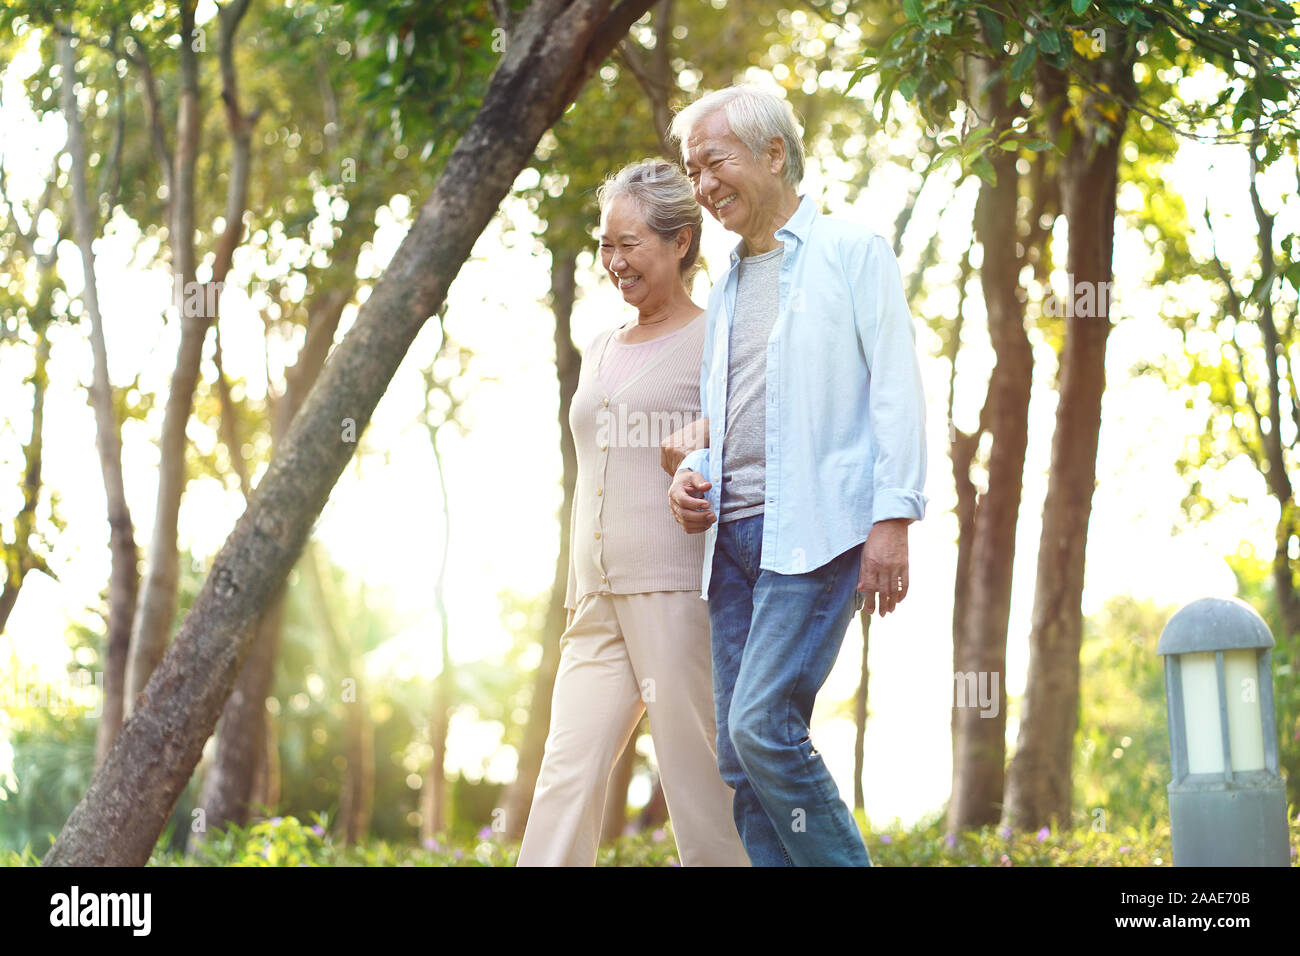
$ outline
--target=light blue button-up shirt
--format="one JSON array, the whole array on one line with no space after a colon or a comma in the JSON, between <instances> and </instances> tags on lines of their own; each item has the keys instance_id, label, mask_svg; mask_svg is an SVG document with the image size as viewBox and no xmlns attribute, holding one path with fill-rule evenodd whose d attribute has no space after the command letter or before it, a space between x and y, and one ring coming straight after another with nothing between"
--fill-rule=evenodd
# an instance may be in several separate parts
<instances>
[{"instance_id":1,"label":"light blue button-up shirt","mask_svg":"<svg viewBox=\"0 0 1300 956\"><path fill-rule=\"evenodd\" d=\"M883 237L862 225L821 215L810 197L801 196L799 208L774 237L785 245L780 272L778 311L766 352L765 504L760 568L790 575L814 570L866 539L874 522L895 518L922 519L927 498L922 492L926 474L925 407L912 323L893 250ZM710 421L710 447L688 453L679 468L700 472L712 485L706 496L715 515L720 515L730 333L735 305L742 242L731 252L729 269L710 293L701 366L701 408ZM707 598L717 534L717 522L707 530L701 597Z\"/></svg>"}]
</instances>

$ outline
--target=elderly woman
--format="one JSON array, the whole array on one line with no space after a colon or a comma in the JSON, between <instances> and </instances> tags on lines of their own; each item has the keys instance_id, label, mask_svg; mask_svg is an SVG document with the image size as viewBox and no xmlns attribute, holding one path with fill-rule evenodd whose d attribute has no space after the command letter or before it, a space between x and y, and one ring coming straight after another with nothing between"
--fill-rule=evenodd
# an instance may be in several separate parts
<instances>
[{"instance_id":1,"label":"elderly woman","mask_svg":"<svg viewBox=\"0 0 1300 956\"><path fill-rule=\"evenodd\" d=\"M717 764L708 608L700 595L703 538L682 533L664 506L670 481L661 465L660 441L700 417L699 373L704 335L704 311L690 299L689 284L698 259L702 218L689 181L669 163L646 161L626 167L600 187L601 262L636 318L597 335L586 349L569 417L577 454L578 473L572 514L567 606L570 610L553 696L551 724L518 865L591 865L595 864L610 775L644 711L648 711L657 764L683 865L750 865L731 816L732 791L722 780Z\"/></svg>"}]
</instances>

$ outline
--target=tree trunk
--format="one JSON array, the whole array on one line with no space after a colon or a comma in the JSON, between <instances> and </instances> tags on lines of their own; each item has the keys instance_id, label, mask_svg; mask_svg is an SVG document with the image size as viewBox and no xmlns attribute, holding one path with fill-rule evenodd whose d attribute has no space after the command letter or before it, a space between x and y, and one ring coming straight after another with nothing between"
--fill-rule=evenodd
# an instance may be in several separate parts
<instances>
[{"instance_id":1,"label":"tree trunk","mask_svg":"<svg viewBox=\"0 0 1300 956\"><path fill-rule=\"evenodd\" d=\"M285 587L279 587L262 617L255 626L254 649L240 670L236 686L224 706L218 731L216 752L204 777L197 805L204 809L207 830L233 823L244 825L258 802L273 808L272 794L280 789L274 777L279 760L272 762L268 741L274 740L264 703L271 692L282 627ZM354 279L321 296L309 311L307 335L295 365L286 371L285 394L275 406L271 424L273 449L278 449L291 422L319 374L344 309L351 298L356 285ZM339 262L340 273L353 277L357 257L344 255ZM191 845L204 839L206 832L190 833ZM239 454L237 447L228 449L232 456Z\"/></svg>"},{"instance_id":2,"label":"tree trunk","mask_svg":"<svg viewBox=\"0 0 1300 956\"><path fill-rule=\"evenodd\" d=\"M120 428L114 408L108 366L105 335L98 300L93 241L97 228L86 181L86 153L76 95L76 53L70 37L63 36L60 41L61 66L63 77L63 110L67 125L75 236L82 260L84 285L82 297L90 324L90 337L93 359L93 376L89 392L96 423L96 444L105 488L110 534L111 567L108 600L107 631L103 656L104 678L101 715L97 730L94 767L100 767L123 721L123 695L125 670L138 587L138 557L131 516L125 499Z\"/></svg>"},{"instance_id":3,"label":"tree trunk","mask_svg":"<svg viewBox=\"0 0 1300 956\"><path fill-rule=\"evenodd\" d=\"M860 669L860 680L855 697L854 709L855 721L854 764L854 809L865 810L865 800L863 779L865 768L865 731L868 711L869 667L869 635L871 616L863 611L860 615L862 638L862 647Z\"/></svg>"},{"instance_id":4,"label":"tree trunk","mask_svg":"<svg viewBox=\"0 0 1300 956\"><path fill-rule=\"evenodd\" d=\"M550 603L542 636L543 656L535 674L529 718L520 750L516 778L505 795L506 831L511 839L521 839L526 825L550 723L551 700L560 657L560 639L565 628L567 613L565 606L570 555L569 522L561 518L561 537ZM553 251L551 287L555 329L556 366L560 397L558 412L563 462L563 496L562 515L567 516L572 508L577 471L576 450L569 426L569 411L580 368L581 356L572 341L570 323L575 296L576 252L569 250Z\"/></svg>"},{"instance_id":5,"label":"tree trunk","mask_svg":"<svg viewBox=\"0 0 1300 956\"><path fill-rule=\"evenodd\" d=\"M640 733L640 724L638 724L619 759L611 772L603 816L601 839L602 844L612 842L622 835L627 825L627 796L635 765L636 755L636 743Z\"/></svg>"},{"instance_id":6,"label":"tree trunk","mask_svg":"<svg viewBox=\"0 0 1300 956\"><path fill-rule=\"evenodd\" d=\"M637 825L640 830L647 830L661 826L669 820L669 815L661 778L656 775L650 798L638 817Z\"/></svg>"},{"instance_id":7,"label":"tree trunk","mask_svg":"<svg viewBox=\"0 0 1300 956\"><path fill-rule=\"evenodd\" d=\"M191 41L195 23L193 2L182 2L179 50L180 85L177 126L177 145L168 200L172 213L169 233L173 256L173 296L181 326L181 337L165 410L159 449L159 483L144 586L137 609L128 656L124 707L128 716L166 649L176 609L178 577L177 521L185 483L186 433L198 377L203 344L214 317L208 307L211 297L206 286L200 290L196 281L195 224L195 171L201 122L197 57ZM233 37L249 0L237 0L220 11L223 93L232 139L232 160L226 210L226 231L216 249L212 287L218 294L242 235L251 139L250 121L239 112L233 61Z\"/></svg>"},{"instance_id":8,"label":"tree trunk","mask_svg":"<svg viewBox=\"0 0 1300 956\"><path fill-rule=\"evenodd\" d=\"M211 732L252 642L249 625L265 610L300 552L312 526L356 446L340 438L350 423L363 430L421 326L436 312L458 270L545 131L557 119L631 24L647 10L650 0L625 0L612 10L602 0L535 0L519 21L472 124L452 152L442 176L345 339L334 352L238 523L225 543L176 638L169 647L105 762L42 862L47 865L144 865Z\"/></svg>"},{"instance_id":9,"label":"tree trunk","mask_svg":"<svg viewBox=\"0 0 1300 956\"><path fill-rule=\"evenodd\" d=\"M446 599L446 578L451 536L450 526L451 516L444 465L437 441L440 429L454 418L457 401L448 388L448 399L451 405L446 418L435 425L430 417L429 394L438 385L430 368L426 373L426 404L424 412L439 485L443 522L442 546L437 576L434 583L435 603L440 625L439 640L441 663L435 686L429 723L432 751L430 765L426 774L421 809L421 839L425 842L444 830L448 822L446 777L445 770L446 748L454 690L454 672L449 650L449 617ZM444 322L443 343L448 342Z\"/></svg>"},{"instance_id":10,"label":"tree trunk","mask_svg":"<svg viewBox=\"0 0 1300 956\"><path fill-rule=\"evenodd\" d=\"M963 450L959 527L969 538L962 546L960 593L955 599L954 664L954 702L952 710L953 775L947 822L949 832L996 823L1000 819L1004 779L1006 719L1005 664L1016 531L1027 443L1028 409L1032 379L1032 350L1025 330L1019 278L1023 257L1017 254L1016 237L1019 184L1016 153L990 150L996 181L982 184L975 212L975 233L984 253L980 274L986 308L988 333L996 356L980 418L980 433ZM985 432L993 439L987 463L987 490L976 495L969 469L979 442ZM1008 127L1015 113L1006 104L1004 85L998 82L988 91L996 131Z\"/></svg>"},{"instance_id":11,"label":"tree trunk","mask_svg":"<svg viewBox=\"0 0 1300 956\"><path fill-rule=\"evenodd\" d=\"M1018 740L1007 783L1003 820L1017 829L1037 829L1054 821L1061 827L1071 826L1071 771L1079 702L1079 656L1082 634L1081 599L1084 581L1085 549L1092 502L1105 376L1105 349L1109 328L1110 283L1119 155L1127 110L1117 106L1118 116L1096 126L1095 103L1085 101L1060 171L1060 199L1068 224L1068 273L1073 287L1066 289L1066 338L1060 365L1058 407L1040 541L1030 644L1030 663ZM1098 82L1123 96L1132 88L1132 43L1118 42L1100 63ZM1065 101L1065 77L1048 66L1041 71L1044 93L1057 104L1053 125L1059 128Z\"/></svg>"},{"instance_id":12,"label":"tree trunk","mask_svg":"<svg viewBox=\"0 0 1300 956\"><path fill-rule=\"evenodd\" d=\"M3 577L0 581L0 633L2 633L13 609L27 573L38 568L49 573L44 561L33 554L30 545L35 536L35 519L42 479L44 406L48 385L48 363L51 347L47 323L36 330L35 365L31 379L33 387L32 418L30 441L23 447L24 473L21 489L23 504L14 521L14 545L12 550L4 547L4 542L0 538L0 557L4 557ZM48 316L48 308L41 308L42 313Z\"/></svg>"}]
</instances>

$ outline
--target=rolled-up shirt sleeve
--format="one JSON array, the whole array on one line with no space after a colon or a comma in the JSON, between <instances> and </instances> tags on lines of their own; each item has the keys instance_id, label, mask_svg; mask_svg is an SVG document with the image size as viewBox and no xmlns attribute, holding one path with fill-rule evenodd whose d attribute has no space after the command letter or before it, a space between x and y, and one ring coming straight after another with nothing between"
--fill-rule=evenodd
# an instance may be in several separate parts
<instances>
[{"instance_id":1,"label":"rolled-up shirt sleeve","mask_svg":"<svg viewBox=\"0 0 1300 956\"><path fill-rule=\"evenodd\" d=\"M683 470L691 470L707 476L709 464L709 448L700 448L688 453L683 459L677 470L679 472Z\"/></svg>"},{"instance_id":2,"label":"rolled-up shirt sleeve","mask_svg":"<svg viewBox=\"0 0 1300 956\"><path fill-rule=\"evenodd\" d=\"M886 239L874 234L850 245L843 258L853 299L854 318L871 380L867 413L875 447L872 522L898 518L921 520L928 498L923 492L926 475L925 401L915 343L915 331L903 289L898 262Z\"/></svg>"}]
</instances>

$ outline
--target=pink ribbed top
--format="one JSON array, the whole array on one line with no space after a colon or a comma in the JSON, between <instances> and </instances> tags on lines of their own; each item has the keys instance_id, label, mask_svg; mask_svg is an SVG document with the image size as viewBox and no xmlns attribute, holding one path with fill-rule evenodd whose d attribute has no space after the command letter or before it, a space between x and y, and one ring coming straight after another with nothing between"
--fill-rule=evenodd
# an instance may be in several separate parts
<instances>
[{"instance_id":1,"label":"pink ribbed top","mask_svg":"<svg viewBox=\"0 0 1300 956\"><path fill-rule=\"evenodd\" d=\"M624 347L613 339L615 329L600 332L586 348L568 418L577 453L577 479L571 519L569 576L565 606L571 609L588 593L628 594L670 590L699 591L704 551L704 534L688 535L672 518L667 496L671 480L661 467L659 442L700 417L700 368L707 313L703 311L695 320L675 332L649 342ZM604 381L609 370L612 387Z\"/></svg>"}]
</instances>

